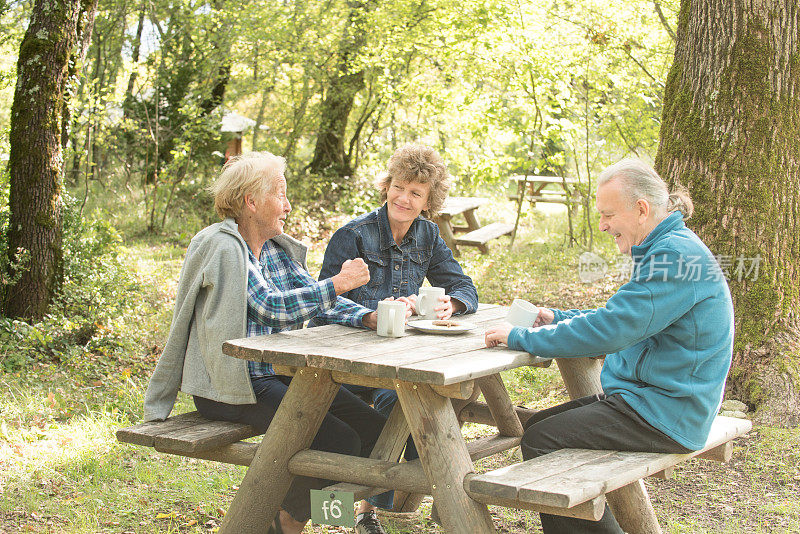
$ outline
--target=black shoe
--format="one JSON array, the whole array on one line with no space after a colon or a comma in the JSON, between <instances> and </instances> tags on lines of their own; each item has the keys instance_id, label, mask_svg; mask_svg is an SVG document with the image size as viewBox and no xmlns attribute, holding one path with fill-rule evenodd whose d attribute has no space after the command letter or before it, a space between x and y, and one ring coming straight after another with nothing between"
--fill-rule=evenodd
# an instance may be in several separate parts
<instances>
[{"instance_id":1,"label":"black shoe","mask_svg":"<svg viewBox=\"0 0 800 534\"><path fill-rule=\"evenodd\" d=\"M374 510L365 513L360 521L355 525L355 534L387 534L380 523Z\"/></svg>"}]
</instances>

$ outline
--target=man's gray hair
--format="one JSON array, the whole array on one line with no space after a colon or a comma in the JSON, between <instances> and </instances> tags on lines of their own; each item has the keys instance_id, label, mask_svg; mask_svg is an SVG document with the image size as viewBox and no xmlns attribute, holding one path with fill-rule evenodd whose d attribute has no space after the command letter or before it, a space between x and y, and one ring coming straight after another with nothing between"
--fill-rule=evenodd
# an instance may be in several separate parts
<instances>
[{"instance_id":1,"label":"man's gray hair","mask_svg":"<svg viewBox=\"0 0 800 534\"><path fill-rule=\"evenodd\" d=\"M656 209L657 213L667 213L680 210L686 220L693 214L693 203L687 191L683 188L679 188L670 194L666 183L651 166L637 159L628 158L606 168L600 175L598 179L598 187L612 180L619 180L631 204L636 203L639 199L643 199Z\"/></svg>"}]
</instances>

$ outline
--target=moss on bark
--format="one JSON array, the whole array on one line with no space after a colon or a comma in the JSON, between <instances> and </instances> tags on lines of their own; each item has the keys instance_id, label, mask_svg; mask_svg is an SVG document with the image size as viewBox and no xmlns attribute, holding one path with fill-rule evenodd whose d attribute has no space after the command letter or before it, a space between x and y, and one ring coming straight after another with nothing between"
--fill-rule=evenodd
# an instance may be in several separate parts
<instances>
[{"instance_id":1,"label":"moss on bark","mask_svg":"<svg viewBox=\"0 0 800 534\"><path fill-rule=\"evenodd\" d=\"M682 1L675 60L667 80L660 146L656 166L668 182L687 185L696 205L696 214L689 224L718 256L760 258L758 277L730 280L736 319L734 363L729 382L730 389L752 404L774 404L778 412L799 408L800 367L796 312L800 304L800 245L794 228L798 211L796 204L800 194L800 60L800 48L786 52L773 36L785 28L800 28L799 14L786 5L749 11L739 3L714 2L711 6ZM697 57L710 46L716 47L715 54ZM719 20L702 19L712 12ZM719 23L726 20L737 20L737 25Z\"/></svg>"}]
</instances>

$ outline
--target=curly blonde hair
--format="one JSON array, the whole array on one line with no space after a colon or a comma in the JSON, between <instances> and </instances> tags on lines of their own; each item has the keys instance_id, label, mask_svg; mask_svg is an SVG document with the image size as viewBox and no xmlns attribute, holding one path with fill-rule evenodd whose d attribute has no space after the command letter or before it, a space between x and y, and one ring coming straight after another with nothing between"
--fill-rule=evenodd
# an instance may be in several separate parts
<instances>
[{"instance_id":1,"label":"curly blonde hair","mask_svg":"<svg viewBox=\"0 0 800 534\"><path fill-rule=\"evenodd\" d=\"M393 180L403 182L426 183L430 184L430 191L428 201L428 208L421 212L428 220L437 214L445 202L450 185L450 177L443 159L433 148L420 144L406 144L395 151L388 163L388 172L377 179L375 184L381 193L381 202L385 202L387 198L387 192Z\"/></svg>"},{"instance_id":2,"label":"curly blonde hair","mask_svg":"<svg viewBox=\"0 0 800 534\"><path fill-rule=\"evenodd\" d=\"M286 167L285 158L266 152L249 152L232 158L226 162L219 177L208 189L214 197L214 209L221 218L231 217L235 219L241 216L246 196L250 195L254 199L262 200L267 194L274 192L278 178L284 174Z\"/></svg>"}]
</instances>

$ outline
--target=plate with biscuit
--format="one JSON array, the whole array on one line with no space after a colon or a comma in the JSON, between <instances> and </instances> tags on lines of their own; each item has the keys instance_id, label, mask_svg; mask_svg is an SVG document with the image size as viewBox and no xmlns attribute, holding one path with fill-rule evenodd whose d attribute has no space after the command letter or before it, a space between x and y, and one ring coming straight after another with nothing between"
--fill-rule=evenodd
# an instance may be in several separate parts
<instances>
[{"instance_id":1,"label":"plate with biscuit","mask_svg":"<svg viewBox=\"0 0 800 534\"><path fill-rule=\"evenodd\" d=\"M438 334L457 334L466 332L476 328L475 324L453 318L445 320L420 320L408 322L408 326L427 333Z\"/></svg>"}]
</instances>

